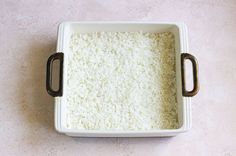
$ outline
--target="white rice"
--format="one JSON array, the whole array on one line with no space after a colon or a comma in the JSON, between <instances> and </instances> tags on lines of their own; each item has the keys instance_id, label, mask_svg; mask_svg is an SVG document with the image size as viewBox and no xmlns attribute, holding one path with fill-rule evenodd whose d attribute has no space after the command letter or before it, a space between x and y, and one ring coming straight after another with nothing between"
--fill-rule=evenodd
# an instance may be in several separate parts
<instances>
[{"instance_id":1,"label":"white rice","mask_svg":"<svg viewBox=\"0 0 236 156\"><path fill-rule=\"evenodd\" d=\"M94 130L140 130L163 129L172 129L178 127L177 112L176 89L174 36L171 32L157 33L129 32L101 32L99 33L88 33L84 34L78 33L72 34L70 44L70 52L68 55L68 78L66 86L66 95L67 111L66 126L71 129Z\"/></svg>"}]
</instances>

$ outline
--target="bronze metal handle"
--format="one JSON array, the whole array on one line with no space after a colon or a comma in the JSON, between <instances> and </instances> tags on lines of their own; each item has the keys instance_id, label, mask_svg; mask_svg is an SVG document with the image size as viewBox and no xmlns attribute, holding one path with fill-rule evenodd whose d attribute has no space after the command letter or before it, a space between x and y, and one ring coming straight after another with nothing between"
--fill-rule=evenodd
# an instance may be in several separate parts
<instances>
[{"instance_id":1,"label":"bronze metal handle","mask_svg":"<svg viewBox=\"0 0 236 156\"><path fill-rule=\"evenodd\" d=\"M55 53L51 55L48 59L47 63L46 76L46 89L48 93L49 94L54 97L61 96L62 96L63 92L63 62L64 54L60 52L56 53ZM60 62L60 66L59 83L59 89L55 91L55 90L52 89L52 67L53 61L56 61L54 60L59 60Z\"/></svg>"},{"instance_id":2,"label":"bronze metal handle","mask_svg":"<svg viewBox=\"0 0 236 156\"><path fill-rule=\"evenodd\" d=\"M186 53L182 53L181 56L181 66L182 82L182 92L183 96L190 97L191 97L197 94L199 90L199 86L198 73L198 65L197 60L193 55ZM185 76L185 67L184 62L186 59L190 60L192 64L193 72L193 89L191 91L187 91L186 89Z\"/></svg>"}]
</instances>

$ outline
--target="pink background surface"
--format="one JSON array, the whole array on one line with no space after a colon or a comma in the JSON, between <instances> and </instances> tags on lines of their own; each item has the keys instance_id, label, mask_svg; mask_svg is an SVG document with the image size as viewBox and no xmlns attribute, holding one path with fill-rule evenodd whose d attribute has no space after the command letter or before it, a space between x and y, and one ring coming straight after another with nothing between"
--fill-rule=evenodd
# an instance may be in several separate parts
<instances>
[{"instance_id":1,"label":"pink background surface","mask_svg":"<svg viewBox=\"0 0 236 156\"><path fill-rule=\"evenodd\" d=\"M0 155L99 155L103 156L110 155L179 155L194 155L231 156L236 155L236 65L235 61L236 55L236 0L183 0L179 1L173 0L164 1L146 0L132 0L128 1L122 0L81 0L53 1L43 0L38 1L30 0L0 0L0 101ZM47 59L55 50L57 37L57 27L60 22L69 20L81 21L88 20L119 20L130 21L134 20L141 21L178 21L187 23L189 31L189 45L191 53L197 57L199 62L201 89L198 95L193 98L192 103L193 125L191 131L172 138L71 138L58 133L54 130L53 115L53 98L46 93L45 86L45 67Z\"/></svg>"}]
</instances>

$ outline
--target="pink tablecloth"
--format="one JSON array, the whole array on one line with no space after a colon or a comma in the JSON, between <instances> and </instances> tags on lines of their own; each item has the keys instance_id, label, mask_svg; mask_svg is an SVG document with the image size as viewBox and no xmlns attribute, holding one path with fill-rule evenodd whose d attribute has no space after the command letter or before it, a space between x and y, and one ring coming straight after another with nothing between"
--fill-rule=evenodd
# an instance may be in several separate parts
<instances>
[{"instance_id":1,"label":"pink tablecloth","mask_svg":"<svg viewBox=\"0 0 236 156\"><path fill-rule=\"evenodd\" d=\"M194 155L231 156L236 155L236 59L236 0L184 0L180 1L170 0L166 1L146 0L132 0L128 1L122 0L78 0L56 1L42 0L38 1L32 0L25 1L21 0L0 0L0 7L0 124L0 155L99 155L103 156L110 155L156 155ZM190 51L199 59L201 89L198 95L192 99L193 126L191 131L172 138L79 138L75 139L57 133L53 126L53 98L46 93L45 86L45 67L47 58L55 51L57 26L61 22L68 20L82 21L87 20L101 20L176 21L185 22L189 29L189 41Z\"/></svg>"}]
</instances>

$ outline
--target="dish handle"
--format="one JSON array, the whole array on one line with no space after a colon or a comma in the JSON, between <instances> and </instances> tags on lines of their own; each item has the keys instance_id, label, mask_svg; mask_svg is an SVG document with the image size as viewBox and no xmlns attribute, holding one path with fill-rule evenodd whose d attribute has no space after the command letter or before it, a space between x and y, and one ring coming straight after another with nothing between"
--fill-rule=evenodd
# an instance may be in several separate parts
<instances>
[{"instance_id":1,"label":"dish handle","mask_svg":"<svg viewBox=\"0 0 236 156\"><path fill-rule=\"evenodd\" d=\"M62 96L63 92L63 62L64 54L61 52L57 52L59 53L55 53L51 55L48 59L47 63L46 76L46 89L49 95L54 96L52 97ZM55 60L59 60L60 62L60 66L59 83L59 89L55 91L55 90L52 89L52 69L53 71L52 67L53 63Z\"/></svg>"},{"instance_id":2,"label":"dish handle","mask_svg":"<svg viewBox=\"0 0 236 156\"><path fill-rule=\"evenodd\" d=\"M182 92L183 96L188 97L192 97L197 94L199 90L199 86L198 71L198 66L197 59L192 55L188 53L182 53L181 56L181 67L182 83ZM184 63L186 59L187 61L187 59L191 61L193 70L193 89L191 91L187 91L186 89L185 74L185 65Z\"/></svg>"}]
</instances>

